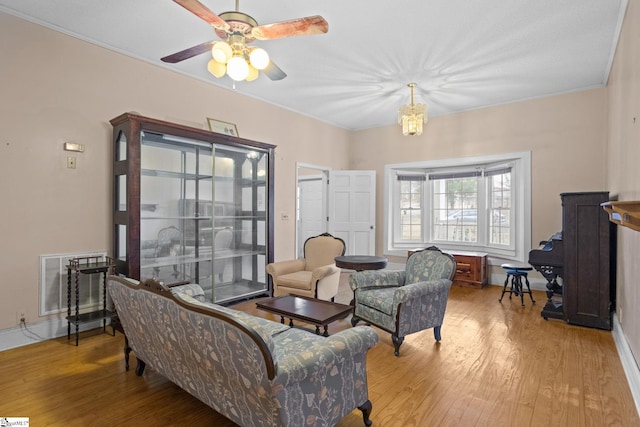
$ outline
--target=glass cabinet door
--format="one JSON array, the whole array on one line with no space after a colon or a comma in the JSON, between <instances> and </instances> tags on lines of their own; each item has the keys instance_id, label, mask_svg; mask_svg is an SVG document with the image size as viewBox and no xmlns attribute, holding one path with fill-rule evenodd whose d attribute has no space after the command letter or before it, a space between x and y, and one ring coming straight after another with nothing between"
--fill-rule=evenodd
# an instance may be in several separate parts
<instances>
[{"instance_id":1,"label":"glass cabinet door","mask_svg":"<svg viewBox=\"0 0 640 427\"><path fill-rule=\"evenodd\" d=\"M213 225L212 206L213 191L212 176L213 159L211 145L193 140L147 132L141 134L140 168L140 275L142 280L153 277L167 284L186 282L198 283L209 290L212 286L212 270Z\"/></svg>"},{"instance_id":2,"label":"glass cabinet door","mask_svg":"<svg viewBox=\"0 0 640 427\"><path fill-rule=\"evenodd\" d=\"M265 270L266 266L267 241L266 212L266 153L258 150L215 145L214 164L214 231L215 235L214 248L214 269L216 273L213 300L217 302L257 293L263 293L268 290Z\"/></svg>"}]
</instances>

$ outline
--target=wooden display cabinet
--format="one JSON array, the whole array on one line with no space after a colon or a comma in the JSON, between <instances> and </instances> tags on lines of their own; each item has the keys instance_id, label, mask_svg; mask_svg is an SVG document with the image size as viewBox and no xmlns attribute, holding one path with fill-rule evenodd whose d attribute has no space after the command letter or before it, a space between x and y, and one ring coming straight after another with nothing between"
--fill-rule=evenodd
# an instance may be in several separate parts
<instances>
[{"instance_id":1,"label":"wooden display cabinet","mask_svg":"<svg viewBox=\"0 0 640 427\"><path fill-rule=\"evenodd\" d=\"M456 272L452 285L456 286L480 289L488 284L487 253L471 252L460 252L446 252L455 257L457 263ZM421 249L408 250L408 256L419 250Z\"/></svg>"},{"instance_id":2,"label":"wooden display cabinet","mask_svg":"<svg viewBox=\"0 0 640 427\"><path fill-rule=\"evenodd\" d=\"M209 302L226 303L257 296L270 295L269 281L265 271L266 264L273 262L273 145L166 122L130 113L112 119L114 151L113 183L114 187L113 251L118 273L140 280L153 278L167 285L182 283L196 283L202 286Z\"/></svg>"}]
</instances>

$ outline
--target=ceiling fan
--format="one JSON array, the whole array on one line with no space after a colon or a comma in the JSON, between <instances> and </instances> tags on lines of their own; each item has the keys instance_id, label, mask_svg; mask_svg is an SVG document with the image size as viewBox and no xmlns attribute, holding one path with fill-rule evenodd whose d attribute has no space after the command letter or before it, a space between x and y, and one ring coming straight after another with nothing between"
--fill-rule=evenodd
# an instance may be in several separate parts
<instances>
[{"instance_id":1,"label":"ceiling fan","mask_svg":"<svg viewBox=\"0 0 640 427\"><path fill-rule=\"evenodd\" d=\"M322 16L312 16L264 25L259 25L255 19L239 10L239 0L236 0L236 10L217 15L197 0L172 0L211 25L218 36L223 41L209 41L161 58L162 62L177 63L211 50L213 56L208 65L209 72L219 78L226 74L236 81L246 80L250 81L257 78L260 70L272 80L280 80L286 77L285 73L271 60L264 49L248 45L255 40L271 40L294 36L322 34L328 32L328 24Z\"/></svg>"}]
</instances>

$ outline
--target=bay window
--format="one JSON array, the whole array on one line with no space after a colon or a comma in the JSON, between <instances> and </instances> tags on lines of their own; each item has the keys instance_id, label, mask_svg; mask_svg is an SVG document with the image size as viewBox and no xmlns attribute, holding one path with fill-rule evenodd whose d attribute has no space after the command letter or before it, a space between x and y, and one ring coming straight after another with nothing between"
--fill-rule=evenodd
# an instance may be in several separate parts
<instances>
[{"instance_id":1,"label":"bay window","mask_svg":"<svg viewBox=\"0 0 640 427\"><path fill-rule=\"evenodd\" d=\"M385 234L386 238L386 252L391 255L404 253L407 249L435 245L444 250L459 251L479 251L505 258L522 260L530 247L530 152L512 154L389 165L385 167L387 217Z\"/></svg>"}]
</instances>

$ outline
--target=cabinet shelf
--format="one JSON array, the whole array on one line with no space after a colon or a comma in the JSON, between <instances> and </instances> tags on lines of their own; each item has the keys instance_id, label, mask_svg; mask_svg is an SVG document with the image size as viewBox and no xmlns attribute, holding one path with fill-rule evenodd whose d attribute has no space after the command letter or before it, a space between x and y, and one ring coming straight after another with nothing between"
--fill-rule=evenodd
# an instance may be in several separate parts
<instances>
[{"instance_id":1,"label":"cabinet shelf","mask_svg":"<svg viewBox=\"0 0 640 427\"><path fill-rule=\"evenodd\" d=\"M600 204L609 216L609 221L632 229L636 231L640 231L640 201L611 201Z\"/></svg>"},{"instance_id":2,"label":"cabinet shelf","mask_svg":"<svg viewBox=\"0 0 640 427\"><path fill-rule=\"evenodd\" d=\"M255 215L246 215L224 216L214 216L216 217L208 216L141 216L140 219L143 220L194 220L203 221L207 220L210 221L215 218L216 221L227 220L240 220L263 219L266 217L266 213L259 213Z\"/></svg>"},{"instance_id":3,"label":"cabinet shelf","mask_svg":"<svg viewBox=\"0 0 640 427\"><path fill-rule=\"evenodd\" d=\"M198 174L183 172L167 171L152 169L141 169L141 176L168 178L190 180L211 180L214 178L210 175L206 175Z\"/></svg>"},{"instance_id":4,"label":"cabinet shelf","mask_svg":"<svg viewBox=\"0 0 640 427\"><path fill-rule=\"evenodd\" d=\"M148 268L187 264L193 263L210 261L256 255L265 255L264 251L253 250L233 249L215 251L215 258L212 258L211 249L207 250L206 249L201 249L200 257L193 254L148 258L150 259L141 259L140 264L140 268Z\"/></svg>"}]
</instances>

